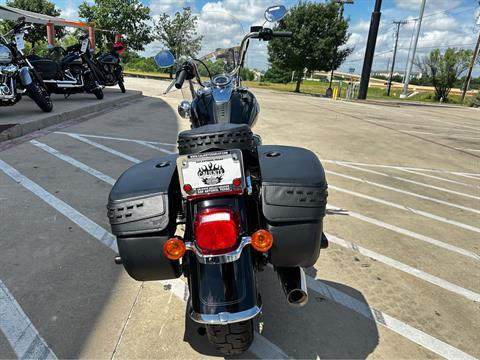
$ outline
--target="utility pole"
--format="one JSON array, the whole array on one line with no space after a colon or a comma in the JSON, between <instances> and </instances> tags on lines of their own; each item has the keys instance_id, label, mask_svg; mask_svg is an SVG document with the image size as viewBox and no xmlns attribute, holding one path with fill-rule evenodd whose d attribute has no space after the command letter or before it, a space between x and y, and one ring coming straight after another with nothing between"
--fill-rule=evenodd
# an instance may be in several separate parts
<instances>
[{"instance_id":1,"label":"utility pole","mask_svg":"<svg viewBox=\"0 0 480 360\"><path fill-rule=\"evenodd\" d=\"M387 96L390 96L391 84L394 70L396 57L398 42L400 26L407 23L405 22L407 21L394 21L393 23L397 26L395 43L393 56L392 65L389 77L387 91Z\"/></svg>"},{"instance_id":2,"label":"utility pole","mask_svg":"<svg viewBox=\"0 0 480 360\"><path fill-rule=\"evenodd\" d=\"M471 62L467 76L466 80L465 81L463 91L462 90L461 103L463 104L466 93L468 90L470 84L472 72L479 52L480 42L480 31L478 37L478 38L475 49L473 53L472 61ZM479 21L480 19L480 13L479 15ZM480 0L479 3L480 5Z\"/></svg>"},{"instance_id":3,"label":"utility pole","mask_svg":"<svg viewBox=\"0 0 480 360\"><path fill-rule=\"evenodd\" d=\"M418 21L418 27L417 27L414 41L413 45L413 49L411 57L409 60L409 63L406 76L405 77L403 91L400 97L405 99L408 95L408 89L409 83L414 61L417 46L421 28L426 2L426 0L422 0Z\"/></svg>"},{"instance_id":4,"label":"utility pole","mask_svg":"<svg viewBox=\"0 0 480 360\"><path fill-rule=\"evenodd\" d=\"M410 57L412 46L416 25L418 19L414 19L414 24L412 30L411 38L410 40L409 49L405 65L404 73L403 74L403 78L402 82L406 81L405 80L408 66L408 61Z\"/></svg>"},{"instance_id":5,"label":"utility pole","mask_svg":"<svg viewBox=\"0 0 480 360\"><path fill-rule=\"evenodd\" d=\"M372 14L368 38L367 43L362 71L360 86L358 94L358 99L365 100L367 96L371 70L372 66L376 43L380 21L381 15L381 8L382 0L376 0L374 10Z\"/></svg>"}]
</instances>

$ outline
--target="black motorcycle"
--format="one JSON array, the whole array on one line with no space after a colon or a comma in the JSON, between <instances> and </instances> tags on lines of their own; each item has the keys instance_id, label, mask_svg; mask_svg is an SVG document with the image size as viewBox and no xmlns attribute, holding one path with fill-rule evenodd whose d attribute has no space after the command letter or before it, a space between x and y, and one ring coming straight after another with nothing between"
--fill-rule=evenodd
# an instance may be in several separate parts
<instances>
[{"instance_id":1,"label":"black motorcycle","mask_svg":"<svg viewBox=\"0 0 480 360\"><path fill-rule=\"evenodd\" d=\"M123 69L121 65L120 53L124 50L124 46L120 43L116 43L110 52L101 53L94 57L95 67L97 74L100 79L102 85L107 86L114 86L118 85L122 92L125 93L126 91L124 84Z\"/></svg>"},{"instance_id":2,"label":"black motorcycle","mask_svg":"<svg viewBox=\"0 0 480 360\"><path fill-rule=\"evenodd\" d=\"M23 95L27 95L45 112L49 112L53 110L53 105L44 83L39 75L23 53L24 45L24 36L28 29L25 25L25 18L19 18L14 25L12 30L5 35L0 34L0 106L10 106L20 101ZM12 37L11 41L7 40Z\"/></svg>"},{"instance_id":3,"label":"black motorcycle","mask_svg":"<svg viewBox=\"0 0 480 360\"><path fill-rule=\"evenodd\" d=\"M279 32L257 25L243 38L234 68L230 73L215 75L205 82L200 78L197 64L202 64L201 60L190 59L181 65L167 91L174 86L178 89L188 80L193 102L183 100L178 109L180 115L190 119L192 129L178 134L178 154L162 156L138 164L125 171L112 188L107 208L112 231L116 235L119 252L116 263L122 263L130 276L139 281L175 279L183 275L187 278L189 291L188 312L191 319L205 328L208 340L219 350L228 355L241 353L249 348L254 338L253 320L262 310L261 290L257 288L256 274L270 264L277 273L289 304L299 306L306 304L308 297L304 268L313 266L319 257L320 249L329 243L323 235L323 219L326 210L327 186L323 167L314 153L303 148L261 144L261 139L250 130L258 118L259 106L254 95L241 84L240 74L250 39L270 40L276 37L292 37L291 32ZM282 5L266 9L265 18L272 22L281 19L287 10ZM154 58L160 67L169 67L175 61L170 51L162 51ZM183 237L178 235L178 225L184 225ZM201 86L194 90L193 79Z\"/></svg>"},{"instance_id":4,"label":"black motorcycle","mask_svg":"<svg viewBox=\"0 0 480 360\"><path fill-rule=\"evenodd\" d=\"M97 99L103 99L104 95L102 89L101 82L94 70L94 66L89 47L89 41L88 37L82 37L78 43L64 49L60 47L55 47L50 51L60 51L63 57L60 61L33 55L28 58L31 63L42 77L47 89L50 93L63 94L67 96L72 94L85 92L94 94Z\"/></svg>"}]
</instances>

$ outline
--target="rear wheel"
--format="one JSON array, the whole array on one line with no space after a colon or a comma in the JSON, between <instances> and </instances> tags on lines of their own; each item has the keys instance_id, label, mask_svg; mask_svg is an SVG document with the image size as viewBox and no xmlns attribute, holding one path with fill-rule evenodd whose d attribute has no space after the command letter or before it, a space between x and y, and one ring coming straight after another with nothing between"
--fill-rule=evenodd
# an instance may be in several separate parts
<instances>
[{"instance_id":1,"label":"rear wheel","mask_svg":"<svg viewBox=\"0 0 480 360\"><path fill-rule=\"evenodd\" d=\"M246 351L251 345L254 339L253 320L246 320L248 321L239 322L226 325L207 325L206 327L208 340L212 344L223 354L230 355L240 354Z\"/></svg>"},{"instance_id":2,"label":"rear wheel","mask_svg":"<svg viewBox=\"0 0 480 360\"><path fill-rule=\"evenodd\" d=\"M46 89L38 84L33 80L30 84L26 86L27 93L30 98L45 112L51 112L53 108L53 103Z\"/></svg>"}]
</instances>

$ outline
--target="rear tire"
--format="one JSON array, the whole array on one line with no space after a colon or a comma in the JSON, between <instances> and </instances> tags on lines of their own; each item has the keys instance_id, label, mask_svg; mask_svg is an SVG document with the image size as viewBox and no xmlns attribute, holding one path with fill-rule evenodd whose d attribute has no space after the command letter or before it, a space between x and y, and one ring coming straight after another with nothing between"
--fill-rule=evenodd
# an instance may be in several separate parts
<instances>
[{"instance_id":1,"label":"rear tire","mask_svg":"<svg viewBox=\"0 0 480 360\"><path fill-rule=\"evenodd\" d=\"M120 89L122 93L125 93L126 91L125 86L123 80L119 80L118 83Z\"/></svg>"},{"instance_id":2,"label":"rear tire","mask_svg":"<svg viewBox=\"0 0 480 360\"><path fill-rule=\"evenodd\" d=\"M246 320L248 321L239 322L226 325L207 325L206 327L208 340L213 345L222 353L228 355L237 355L246 351L251 345L254 339L253 320Z\"/></svg>"},{"instance_id":3,"label":"rear tire","mask_svg":"<svg viewBox=\"0 0 480 360\"><path fill-rule=\"evenodd\" d=\"M51 112L53 108L53 103L50 98L50 96L47 90L41 86L37 84L34 79L30 84L26 86L27 93L30 98L45 112Z\"/></svg>"},{"instance_id":4,"label":"rear tire","mask_svg":"<svg viewBox=\"0 0 480 360\"><path fill-rule=\"evenodd\" d=\"M101 88L96 88L96 89L92 91L94 95L95 95L98 100L102 100L104 97L104 96L103 92Z\"/></svg>"}]
</instances>

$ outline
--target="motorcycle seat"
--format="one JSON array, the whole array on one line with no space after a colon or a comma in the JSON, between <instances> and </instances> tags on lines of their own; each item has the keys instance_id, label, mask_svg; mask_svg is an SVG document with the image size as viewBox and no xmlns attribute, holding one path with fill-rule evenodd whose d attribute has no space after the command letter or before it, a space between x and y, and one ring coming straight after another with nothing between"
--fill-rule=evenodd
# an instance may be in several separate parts
<instances>
[{"instance_id":1,"label":"motorcycle seat","mask_svg":"<svg viewBox=\"0 0 480 360\"><path fill-rule=\"evenodd\" d=\"M207 125L192 129L180 132L178 136L178 146L179 154L182 155L197 153L210 149L229 149L252 150L255 148L255 139L249 125L245 124L215 124Z\"/></svg>"}]
</instances>

